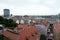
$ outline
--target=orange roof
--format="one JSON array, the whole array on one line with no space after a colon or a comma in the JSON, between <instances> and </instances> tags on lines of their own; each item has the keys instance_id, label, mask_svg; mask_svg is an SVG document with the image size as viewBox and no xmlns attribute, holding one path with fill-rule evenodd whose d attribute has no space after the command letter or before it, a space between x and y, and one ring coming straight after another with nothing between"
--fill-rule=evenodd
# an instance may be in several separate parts
<instances>
[{"instance_id":1,"label":"orange roof","mask_svg":"<svg viewBox=\"0 0 60 40\"><path fill-rule=\"evenodd\" d=\"M3 32L3 35L7 37L12 39L13 40L19 40L19 35L12 33L8 31L4 31L6 32Z\"/></svg>"},{"instance_id":2,"label":"orange roof","mask_svg":"<svg viewBox=\"0 0 60 40\"><path fill-rule=\"evenodd\" d=\"M16 27L22 30L19 32L19 35L15 34L12 33L7 31L3 33L4 36L9 37L14 40L26 40L26 38L30 39L31 40L36 40L41 34L39 30L38 32L38 28L37 30L34 26L30 26L23 24L24 25L19 25Z\"/></svg>"},{"instance_id":3,"label":"orange roof","mask_svg":"<svg viewBox=\"0 0 60 40\"><path fill-rule=\"evenodd\" d=\"M43 25L48 26L46 25L50 22L43 20L39 21L36 23Z\"/></svg>"},{"instance_id":4,"label":"orange roof","mask_svg":"<svg viewBox=\"0 0 60 40\"><path fill-rule=\"evenodd\" d=\"M54 24L54 27L57 32L60 32L60 22L58 22Z\"/></svg>"},{"instance_id":5,"label":"orange roof","mask_svg":"<svg viewBox=\"0 0 60 40\"><path fill-rule=\"evenodd\" d=\"M26 40L24 39L29 38L31 40L37 40L35 39L41 35L41 33L37 30L39 29L37 29L33 26L24 25L22 26L23 25L18 25L18 29L19 27L23 29L21 29L22 31L20 33L20 40ZM32 35L33 35L33 36L32 37Z\"/></svg>"}]
</instances>

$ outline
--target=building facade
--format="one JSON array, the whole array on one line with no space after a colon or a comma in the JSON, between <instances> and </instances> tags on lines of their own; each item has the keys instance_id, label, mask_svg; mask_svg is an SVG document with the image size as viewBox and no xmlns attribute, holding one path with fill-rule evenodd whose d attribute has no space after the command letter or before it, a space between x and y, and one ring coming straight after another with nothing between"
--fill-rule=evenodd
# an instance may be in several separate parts
<instances>
[{"instance_id":1,"label":"building facade","mask_svg":"<svg viewBox=\"0 0 60 40\"><path fill-rule=\"evenodd\" d=\"M9 17L10 15L10 10L8 9L4 9L4 17Z\"/></svg>"}]
</instances>

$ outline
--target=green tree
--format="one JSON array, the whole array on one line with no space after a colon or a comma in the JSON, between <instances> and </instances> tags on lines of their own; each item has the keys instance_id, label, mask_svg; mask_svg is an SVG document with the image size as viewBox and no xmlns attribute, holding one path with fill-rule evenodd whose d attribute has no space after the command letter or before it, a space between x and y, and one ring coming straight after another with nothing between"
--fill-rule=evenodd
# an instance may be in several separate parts
<instances>
[{"instance_id":1,"label":"green tree","mask_svg":"<svg viewBox=\"0 0 60 40\"><path fill-rule=\"evenodd\" d=\"M16 24L12 19L6 19L0 16L0 24L4 25L5 28L9 28L12 29L16 27L17 26L17 22Z\"/></svg>"},{"instance_id":2,"label":"green tree","mask_svg":"<svg viewBox=\"0 0 60 40\"><path fill-rule=\"evenodd\" d=\"M5 24L4 22L5 26L6 27L12 29L16 27L18 25L11 19L5 19Z\"/></svg>"},{"instance_id":3,"label":"green tree","mask_svg":"<svg viewBox=\"0 0 60 40\"><path fill-rule=\"evenodd\" d=\"M3 24L4 20L4 19L1 15L0 17L0 24Z\"/></svg>"},{"instance_id":4,"label":"green tree","mask_svg":"<svg viewBox=\"0 0 60 40\"><path fill-rule=\"evenodd\" d=\"M40 40L46 40L46 36L43 34L40 36Z\"/></svg>"}]
</instances>

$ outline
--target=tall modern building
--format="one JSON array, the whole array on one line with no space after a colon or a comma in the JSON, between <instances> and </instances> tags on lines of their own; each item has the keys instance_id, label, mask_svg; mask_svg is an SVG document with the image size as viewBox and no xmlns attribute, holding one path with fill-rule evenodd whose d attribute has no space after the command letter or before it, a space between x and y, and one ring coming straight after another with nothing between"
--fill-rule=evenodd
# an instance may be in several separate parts
<instances>
[{"instance_id":1,"label":"tall modern building","mask_svg":"<svg viewBox=\"0 0 60 40\"><path fill-rule=\"evenodd\" d=\"M8 9L4 9L4 17L9 17L10 15L10 10Z\"/></svg>"}]
</instances>

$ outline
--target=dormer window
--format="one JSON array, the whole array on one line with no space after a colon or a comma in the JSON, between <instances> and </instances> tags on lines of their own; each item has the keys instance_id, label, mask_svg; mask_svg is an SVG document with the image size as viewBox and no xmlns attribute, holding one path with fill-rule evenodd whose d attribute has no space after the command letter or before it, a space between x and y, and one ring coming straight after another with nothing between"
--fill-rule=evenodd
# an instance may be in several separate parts
<instances>
[{"instance_id":1,"label":"dormer window","mask_svg":"<svg viewBox=\"0 0 60 40\"><path fill-rule=\"evenodd\" d=\"M26 38L26 40L29 40L29 38Z\"/></svg>"},{"instance_id":2,"label":"dormer window","mask_svg":"<svg viewBox=\"0 0 60 40\"><path fill-rule=\"evenodd\" d=\"M37 36L37 32L35 32L30 34L34 37L36 34Z\"/></svg>"},{"instance_id":3,"label":"dormer window","mask_svg":"<svg viewBox=\"0 0 60 40\"><path fill-rule=\"evenodd\" d=\"M32 37L36 36L34 34L34 33L31 33Z\"/></svg>"},{"instance_id":4,"label":"dormer window","mask_svg":"<svg viewBox=\"0 0 60 40\"><path fill-rule=\"evenodd\" d=\"M37 35L37 32L34 33Z\"/></svg>"}]
</instances>

